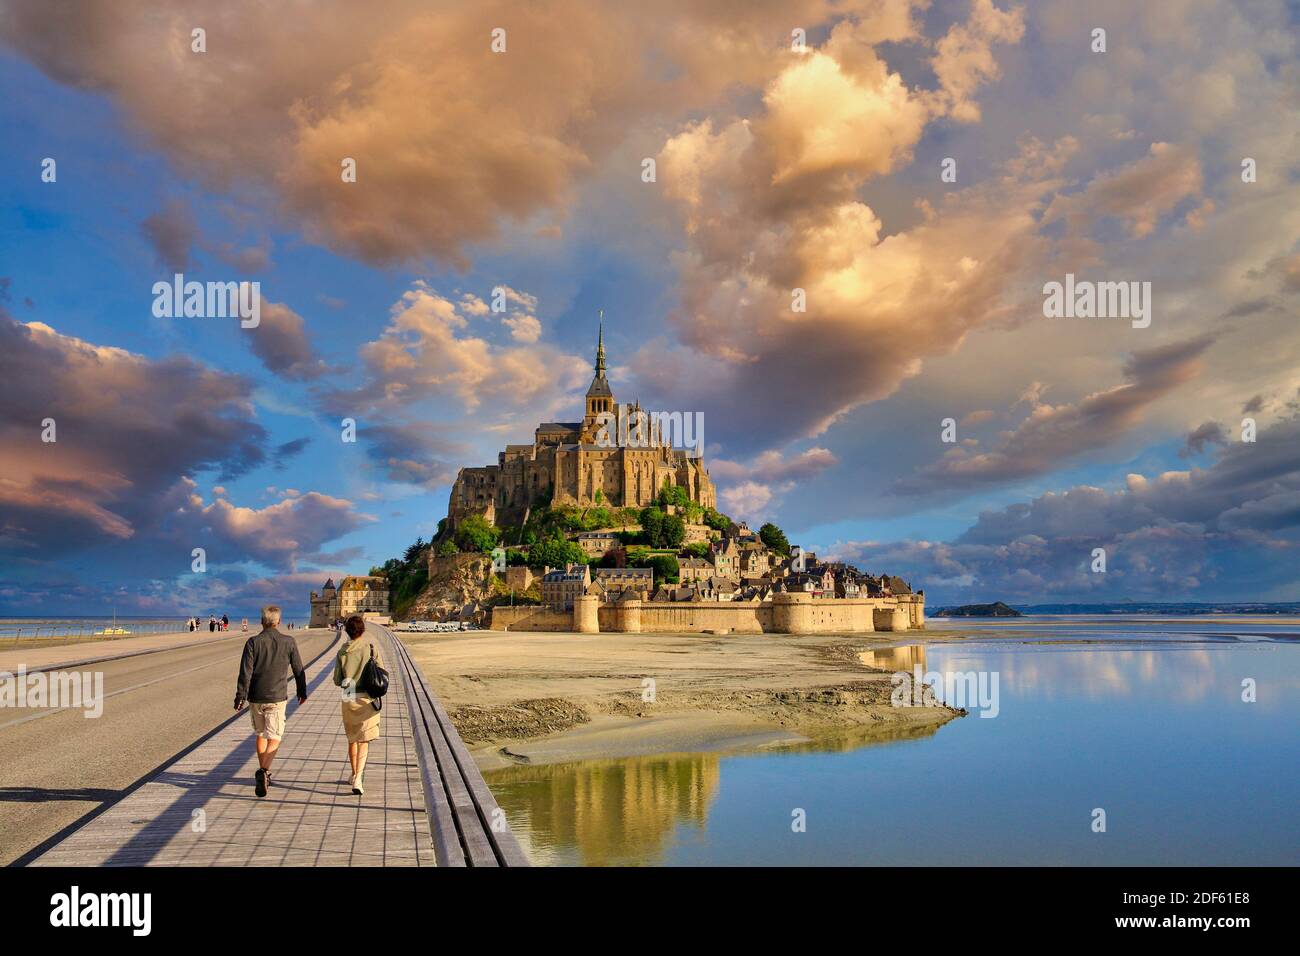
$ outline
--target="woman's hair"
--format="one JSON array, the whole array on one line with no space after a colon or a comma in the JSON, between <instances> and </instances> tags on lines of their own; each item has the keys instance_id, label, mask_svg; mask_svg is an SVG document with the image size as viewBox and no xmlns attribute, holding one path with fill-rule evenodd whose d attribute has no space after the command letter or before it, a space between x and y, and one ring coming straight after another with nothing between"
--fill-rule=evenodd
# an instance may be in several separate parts
<instances>
[{"instance_id":1,"label":"woman's hair","mask_svg":"<svg viewBox=\"0 0 1300 956\"><path fill-rule=\"evenodd\" d=\"M345 629L350 638L354 639L360 636L365 630L365 625L364 618L359 615L352 615L345 621Z\"/></svg>"}]
</instances>

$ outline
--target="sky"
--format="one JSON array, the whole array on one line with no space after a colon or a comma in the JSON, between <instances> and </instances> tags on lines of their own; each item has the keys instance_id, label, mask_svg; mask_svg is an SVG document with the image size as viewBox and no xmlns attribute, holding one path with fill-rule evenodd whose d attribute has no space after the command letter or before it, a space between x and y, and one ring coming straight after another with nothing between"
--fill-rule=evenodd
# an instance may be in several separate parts
<instances>
[{"instance_id":1,"label":"sky","mask_svg":"<svg viewBox=\"0 0 1300 956\"><path fill-rule=\"evenodd\" d=\"M614 395L649 409L703 414L707 459L723 511L752 525L772 520L809 551L908 578L931 602L1300 601L1300 6L1278 0L1160 2L935 0L577 2L170 3L9 1L0 14L0 598L0 614L248 614L271 600L301 614L326 577L365 572L437 529L458 467L492 463L506 443L528 443L538 422L579 418L601 309ZM261 319L156 315L154 286L180 273L191 282L259 282ZM1050 283L1137 283L1129 312L1105 317L1061 316L1044 307Z\"/></svg>"}]
</instances>

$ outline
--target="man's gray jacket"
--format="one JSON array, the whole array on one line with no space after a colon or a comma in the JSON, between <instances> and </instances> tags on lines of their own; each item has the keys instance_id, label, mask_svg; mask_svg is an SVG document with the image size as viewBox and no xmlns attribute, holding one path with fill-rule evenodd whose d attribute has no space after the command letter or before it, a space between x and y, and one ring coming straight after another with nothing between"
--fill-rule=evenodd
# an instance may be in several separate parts
<instances>
[{"instance_id":1,"label":"man's gray jacket","mask_svg":"<svg viewBox=\"0 0 1300 956\"><path fill-rule=\"evenodd\" d=\"M297 645L293 638L280 632L273 627L264 627L262 631L248 639L243 650L235 700L256 703L274 703L288 700L287 678L291 670L296 683L297 697L307 697L305 674Z\"/></svg>"}]
</instances>

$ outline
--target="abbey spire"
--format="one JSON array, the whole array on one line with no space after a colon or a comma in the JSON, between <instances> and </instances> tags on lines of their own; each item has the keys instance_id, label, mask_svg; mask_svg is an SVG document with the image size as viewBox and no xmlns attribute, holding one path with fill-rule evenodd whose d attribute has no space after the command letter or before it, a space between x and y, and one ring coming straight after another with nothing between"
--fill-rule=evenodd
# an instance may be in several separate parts
<instances>
[{"instance_id":1,"label":"abbey spire","mask_svg":"<svg viewBox=\"0 0 1300 956\"><path fill-rule=\"evenodd\" d=\"M614 398L611 387L606 377L606 366L603 339L603 310L601 310L594 378L586 394L586 406L584 420L584 430L591 430L601 413L614 413Z\"/></svg>"}]
</instances>

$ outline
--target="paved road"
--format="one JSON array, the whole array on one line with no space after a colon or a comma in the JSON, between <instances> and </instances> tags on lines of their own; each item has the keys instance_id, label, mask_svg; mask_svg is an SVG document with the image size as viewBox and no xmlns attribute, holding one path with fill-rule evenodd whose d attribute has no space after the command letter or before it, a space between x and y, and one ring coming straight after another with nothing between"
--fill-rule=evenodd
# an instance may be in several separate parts
<instances>
[{"instance_id":1,"label":"paved road","mask_svg":"<svg viewBox=\"0 0 1300 956\"><path fill-rule=\"evenodd\" d=\"M107 801L230 717L242 639L216 645L172 650L92 665L82 670L103 673L103 716L88 720L81 711L0 707L0 865L7 864ZM332 630L293 631L306 664L332 642Z\"/></svg>"}]
</instances>

